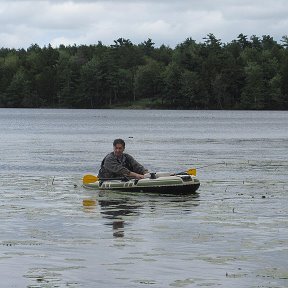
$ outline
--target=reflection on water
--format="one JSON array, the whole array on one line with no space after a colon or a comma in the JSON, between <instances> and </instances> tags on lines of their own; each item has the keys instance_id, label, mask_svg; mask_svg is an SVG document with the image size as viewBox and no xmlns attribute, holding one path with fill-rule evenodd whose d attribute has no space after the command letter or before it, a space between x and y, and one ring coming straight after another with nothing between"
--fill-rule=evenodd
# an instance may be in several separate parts
<instances>
[{"instance_id":1,"label":"reflection on water","mask_svg":"<svg viewBox=\"0 0 288 288\"><path fill-rule=\"evenodd\" d=\"M141 206L139 204L131 203L127 200L129 199L117 200L110 200L104 199L100 200L99 198L99 203L101 207L101 213L103 217L108 219L112 221L112 223L108 222L109 223L105 223L105 225L112 225L113 231L113 236L116 237L124 237L124 229L125 221L123 220L123 216L138 216L139 214L138 210Z\"/></svg>"},{"instance_id":2,"label":"reflection on water","mask_svg":"<svg viewBox=\"0 0 288 288\"><path fill-rule=\"evenodd\" d=\"M186 196L161 195L138 193L112 192L101 192L96 194L98 197L94 199L90 198L82 201L85 213L98 209L103 218L110 220L104 224L112 227L114 237L124 237L124 226L129 224L129 218L141 217L141 210L146 211L147 209L152 213L157 213L156 209L159 207L159 197L162 205L166 202L165 206L172 208L173 206L177 208L178 212L185 214L192 213L192 208L199 205L201 201L197 200L199 193L193 193L192 195ZM115 195L118 199L111 198L111 193L115 198ZM142 201L139 203L139 196ZM126 196L130 193L130 197Z\"/></svg>"},{"instance_id":3,"label":"reflection on water","mask_svg":"<svg viewBox=\"0 0 288 288\"><path fill-rule=\"evenodd\" d=\"M139 204L137 204L127 200L128 199L118 200L99 199L99 203L101 207L101 213L105 218L110 219L114 219L121 218L121 216L134 216L139 215L138 209L142 206Z\"/></svg>"},{"instance_id":4,"label":"reflection on water","mask_svg":"<svg viewBox=\"0 0 288 288\"><path fill-rule=\"evenodd\" d=\"M117 221L113 221L113 236L116 237L124 237L124 222L123 220L119 220Z\"/></svg>"}]
</instances>

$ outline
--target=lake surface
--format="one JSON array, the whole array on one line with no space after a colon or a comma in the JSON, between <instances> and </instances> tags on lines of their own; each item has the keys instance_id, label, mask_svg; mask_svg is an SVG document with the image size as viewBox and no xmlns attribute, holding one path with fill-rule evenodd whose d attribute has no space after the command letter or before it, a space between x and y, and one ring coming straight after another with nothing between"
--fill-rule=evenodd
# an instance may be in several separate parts
<instances>
[{"instance_id":1,"label":"lake surface","mask_svg":"<svg viewBox=\"0 0 288 288\"><path fill-rule=\"evenodd\" d=\"M164 287L284 287L288 286L288 113L265 111L168 111L146 110L58 110L0 109L0 232L0 271L1 287ZM81 185L81 177L87 173L97 174L101 160L112 148L112 140L119 137L126 140L126 151L151 171L179 172L195 166L201 185L196 195L166 197L157 195L109 193L86 190ZM83 201L91 200L92 206L83 206Z\"/></svg>"}]
</instances>

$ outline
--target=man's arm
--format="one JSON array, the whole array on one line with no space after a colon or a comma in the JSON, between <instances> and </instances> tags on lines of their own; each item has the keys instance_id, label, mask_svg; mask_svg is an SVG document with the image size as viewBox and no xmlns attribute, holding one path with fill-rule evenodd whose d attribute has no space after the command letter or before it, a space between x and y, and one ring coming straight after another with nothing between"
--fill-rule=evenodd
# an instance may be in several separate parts
<instances>
[{"instance_id":1,"label":"man's arm","mask_svg":"<svg viewBox=\"0 0 288 288\"><path fill-rule=\"evenodd\" d=\"M144 179L144 175L140 174L130 171L128 175L126 176L138 179Z\"/></svg>"},{"instance_id":2,"label":"man's arm","mask_svg":"<svg viewBox=\"0 0 288 288\"><path fill-rule=\"evenodd\" d=\"M131 155L127 154L126 155L126 156L129 162L132 167L133 172L137 173L135 174L139 174L143 175L149 171L143 167L145 166L142 165L134 159Z\"/></svg>"}]
</instances>

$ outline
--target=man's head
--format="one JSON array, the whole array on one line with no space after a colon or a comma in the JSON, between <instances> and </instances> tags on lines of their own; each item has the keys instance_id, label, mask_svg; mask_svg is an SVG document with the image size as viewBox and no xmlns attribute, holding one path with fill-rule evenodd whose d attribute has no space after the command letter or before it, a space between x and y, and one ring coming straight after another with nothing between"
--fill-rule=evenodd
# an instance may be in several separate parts
<instances>
[{"instance_id":1,"label":"man's head","mask_svg":"<svg viewBox=\"0 0 288 288\"><path fill-rule=\"evenodd\" d=\"M120 157L123 153L125 149L125 144L124 140L120 139L115 139L113 143L113 145L114 153L116 157Z\"/></svg>"}]
</instances>

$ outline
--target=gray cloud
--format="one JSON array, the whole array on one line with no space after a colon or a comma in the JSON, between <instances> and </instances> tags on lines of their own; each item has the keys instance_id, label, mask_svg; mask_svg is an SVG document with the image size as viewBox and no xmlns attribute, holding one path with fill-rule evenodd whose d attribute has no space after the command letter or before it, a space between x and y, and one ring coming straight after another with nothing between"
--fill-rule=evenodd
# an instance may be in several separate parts
<instances>
[{"instance_id":1,"label":"gray cloud","mask_svg":"<svg viewBox=\"0 0 288 288\"><path fill-rule=\"evenodd\" d=\"M26 48L35 42L41 46L51 43L54 47L63 44L94 44L101 40L104 44L111 45L115 39L121 37L129 39L136 44L151 38L158 45L164 44L172 47L190 37L200 42L208 33L212 33L226 43L236 38L240 33L260 36L268 34L278 40L288 32L288 8L285 0L265 0L265 6L261 0L185 0L176 2L171 0L126 0L94 1L82 0L66 1L62 0L38 1L26 0L8 1L0 0L0 47Z\"/></svg>"}]
</instances>

